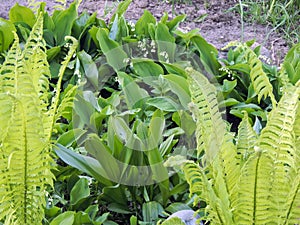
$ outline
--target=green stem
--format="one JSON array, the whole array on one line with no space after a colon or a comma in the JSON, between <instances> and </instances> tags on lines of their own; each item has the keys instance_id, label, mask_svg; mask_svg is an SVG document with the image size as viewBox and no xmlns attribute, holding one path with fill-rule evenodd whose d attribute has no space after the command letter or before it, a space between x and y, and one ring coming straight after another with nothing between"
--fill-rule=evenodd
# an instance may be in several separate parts
<instances>
[{"instance_id":1,"label":"green stem","mask_svg":"<svg viewBox=\"0 0 300 225\"><path fill-rule=\"evenodd\" d=\"M244 15L242 2L243 1L239 0L240 9L241 13L241 42L244 42L244 19L243 21Z\"/></svg>"},{"instance_id":2,"label":"green stem","mask_svg":"<svg viewBox=\"0 0 300 225\"><path fill-rule=\"evenodd\" d=\"M275 2L275 0L272 0L268 13L266 19L267 20L271 14L273 10Z\"/></svg>"}]
</instances>

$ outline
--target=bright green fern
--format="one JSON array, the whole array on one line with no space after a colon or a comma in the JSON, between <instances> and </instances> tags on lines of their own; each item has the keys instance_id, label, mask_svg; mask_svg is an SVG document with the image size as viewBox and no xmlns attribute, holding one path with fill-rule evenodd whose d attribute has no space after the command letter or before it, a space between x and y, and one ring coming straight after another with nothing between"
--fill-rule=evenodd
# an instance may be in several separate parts
<instances>
[{"instance_id":1,"label":"bright green fern","mask_svg":"<svg viewBox=\"0 0 300 225\"><path fill-rule=\"evenodd\" d=\"M15 33L15 41L12 46L7 55L4 63L0 70L0 174L0 220L6 224L41 224L44 214L46 186L51 186L54 177L50 170L53 161L50 156L51 146L51 136L54 125L61 114L62 116L64 106L59 104L60 85L65 68L76 48L76 40L71 44L69 52L61 68L57 85L57 91L52 101L48 99L50 72L46 52L45 43L42 37L43 33L43 15L40 14L25 45L23 52L19 44L18 36ZM71 95L62 102L67 108L72 100Z\"/></svg>"},{"instance_id":2,"label":"bright green fern","mask_svg":"<svg viewBox=\"0 0 300 225\"><path fill-rule=\"evenodd\" d=\"M183 167L186 178L190 186L191 195L196 194L198 199L206 202L207 206L204 210L205 215L204 219L214 224L281 224L300 224L300 182L299 139L300 129L299 106L300 87L299 82L294 85L289 83L278 103L274 99L272 89L266 76L260 72L260 64L248 49L248 58L251 62L252 74L252 81L259 97L266 96L272 97L273 109L269 114L267 124L259 136L254 131L249 122L248 116L246 112L240 125L237 137L224 129L212 124L220 124L221 116L217 113L213 113L217 103L209 104L216 101L216 96L209 96L214 93L207 83L207 79L201 74L191 70L187 71L189 75L189 82L193 105L192 111L197 124L197 132L198 150L206 154L212 151L209 142L213 139L220 144L215 145L213 150L216 154L211 162L199 164L187 162Z\"/></svg>"}]
</instances>

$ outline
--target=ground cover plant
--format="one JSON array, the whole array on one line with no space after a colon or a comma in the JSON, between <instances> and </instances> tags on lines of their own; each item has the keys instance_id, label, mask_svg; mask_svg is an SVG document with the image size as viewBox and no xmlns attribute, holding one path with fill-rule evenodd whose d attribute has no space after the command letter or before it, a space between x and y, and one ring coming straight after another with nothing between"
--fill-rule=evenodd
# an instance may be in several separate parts
<instances>
[{"instance_id":1,"label":"ground cover plant","mask_svg":"<svg viewBox=\"0 0 300 225\"><path fill-rule=\"evenodd\" d=\"M7 224L116 224L155 224L164 219L170 214L182 209L202 208L213 203L206 196L200 204L193 206L193 198L189 197L187 180L191 186L191 193L195 193L191 176L187 168L199 167L192 163L185 167L186 176L177 168L170 170L164 165L165 161L172 161L172 155L181 155L196 162L201 162L201 169L214 173L214 167L204 166L209 154L218 155L222 142L209 146L213 137L208 132L216 133L211 125L215 123L221 124L218 135L224 134L227 146L234 146L234 134L227 132L225 124L217 114L218 107L225 109L223 116L230 124L227 130L237 131L239 126L246 126L250 135L239 134L240 139L249 137L249 145L255 141L250 138L256 135L251 129L252 125L258 134L263 127L268 131L269 111L275 111L287 92L293 91L296 105L300 99L296 98L299 76L299 45L293 46L280 70L259 60L259 47L251 50L252 40L244 44L234 43L229 45L227 58L219 59L217 50L203 39L197 30L186 33L176 29L185 16L181 14L170 21L166 13L158 22L148 10L135 24L127 21L124 14L131 1L121 2L109 23L87 13L77 14L77 8L81 1L75 1L66 10L63 3L51 16L42 5L32 3L33 9L17 5L10 10L10 20L1 19L0 34L2 100L7 106L2 111L1 172L8 175L2 177L0 189L2 212L0 222ZM11 131L20 132L20 143L28 143L35 139L46 144L14 148L15 139L10 139ZM16 181L23 184L18 186L12 178L12 164L25 180ZM38 164L27 159L34 157L38 161L37 155L49 161L38 160L44 166L39 170L34 170ZM9 126L7 122L17 118L22 116L22 125ZM36 119L42 127L38 137L26 127L37 129ZM213 222L214 211L199 213ZM53 186L44 183L47 178L41 173L54 174L46 182L50 184L54 176ZM201 124L200 110L202 115L207 115L207 124ZM234 148L230 149L224 153L235 158ZM204 111L210 108L203 106L208 100L213 112ZM32 204L31 199L42 199L39 204ZM26 114L20 112L21 107L27 108ZM207 181L212 182L214 177L207 176ZM41 183L33 182L27 179L38 179ZM206 133L201 133L203 126L207 127ZM7 99L11 92L16 98ZM198 144L192 141L196 134ZM8 203L14 197L16 204ZM20 154L24 163L13 163L21 160ZM18 49L18 38L22 51ZM249 149L249 159L253 150ZM49 128L47 121L52 120ZM210 113L217 115L210 118ZM296 136L298 130L295 122ZM202 84L206 91L201 90Z\"/></svg>"}]
</instances>

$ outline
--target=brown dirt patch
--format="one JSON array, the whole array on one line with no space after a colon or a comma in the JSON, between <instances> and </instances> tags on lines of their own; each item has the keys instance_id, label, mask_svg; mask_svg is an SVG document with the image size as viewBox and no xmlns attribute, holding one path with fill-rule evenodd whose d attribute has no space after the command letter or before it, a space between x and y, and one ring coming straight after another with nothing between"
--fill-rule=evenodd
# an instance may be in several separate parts
<instances>
[{"instance_id":1,"label":"brown dirt patch","mask_svg":"<svg viewBox=\"0 0 300 225\"><path fill-rule=\"evenodd\" d=\"M255 38L257 43L258 44L262 45L262 54L265 55L271 59L273 63L279 65L288 50L286 41L270 27L257 24L244 24L244 30L242 34L242 28L241 19L239 15L231 10L238 3L234 0L213 0L209 1L199 0L191 0L186 4L182 3L176 4L172 8L172 4L166 1L152 0L133 0L126 14L127 20L136 21L142 14L145 9L149 10L158 19L160 19L164 12L168 12L169 18L173 18L177 14L186 14L187 16L185 22L181 24L180 28L187 31L197 28L200 29L200 33L207 41L215 46L219 50L226 45L229 41L242 40L247 41ZM79 11L87 10L89 12L97 12L98 16L108 21L117 5L117 1L99 0L83 0L81 5ZM7 1L1 0L0 15L2 17L7 18L9 9L17 2L22 5L26 5L27 0L13 0ZM55 4L53 0L46 0L48 10L52 10L54 4Z\"/></svg>"}]
</instances>

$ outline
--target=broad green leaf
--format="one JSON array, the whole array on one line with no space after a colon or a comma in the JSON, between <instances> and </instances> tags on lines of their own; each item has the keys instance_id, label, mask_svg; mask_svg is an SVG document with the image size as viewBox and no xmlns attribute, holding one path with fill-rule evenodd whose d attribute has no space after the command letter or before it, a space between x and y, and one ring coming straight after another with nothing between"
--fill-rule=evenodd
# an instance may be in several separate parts
<instances>
[{"instance_id":1,"label":"broad green leaf","mask_svg":"<svg viewBox=\"0 0 300 225\"><path fill-rule=\"evenodd\" d=\"M120 205L116 203L112 203L108 205L108 209L114 212L124 214L132 214L132 212L127 209L129 208L122 206L124 205Z\"/></svg>"},{"instance_id":2,"label":"broad green leaf","mask_svg":"<svg viewBox=\"0 0 300 225\"><path fill-rule=\"evenodd\" d=\"M108 218L108 216L111 214L108 212L101 215L101 216L96 219L96 223L97 222L96 224L98 224L96 225L104 223Z\"/></svg>"},{"instance_id":3,"label":"broad green leaf","mask_svg":"<svg viewBox=\"0 0 300 225\"><path fill-rule=\"evenodd\" d=\"M100 45L98 40L96 36L97 36L97 33L99 28L93 25L89 30L90 31L88 31L91 37L97 48L98 50L100 47Z\"/></svg>"},{"instance_id":4,"label":"broad green leaf","mask_svg":"<svg viewBox=\"0 0 300 225\"><path fill-rule=\"evenodd\" d=\"M92 101L90 102L85 99L81 94L77 94L79 95L76 95L76 99L74 102L73 122L75 127L79 128L83 128L84 125L86 125L90 128L92 128L96 133L96 128L92 126L91 122L91 118L95 111L97 111L97 107L96 109ZM78 117L75 117L75 115L78 115Z\"/></svg>"},{"instance_id":5,"label":"broad green leaf","mask_svg":"<svg viewBox=\"0 0 300 225\"><path fill-rule=\"evenodd\" d=\"M166 12L164 12L162 17L161 18L160 23L165 24L167 23L168 19L168 13Z\"/></svg>"},{"instance_id":6,"label":"broad green leaf","mask_svg":"<svg viewBox=\"0 0 300 225\"><path fill-rule=\"evenodd\" d=\"M85 75L87 79L97 91L98 88L98 84L99 80L98 69L94 61L91 56L84 51L82 51L77 54L83 68Z\"/></svg>"},{"instance_id":7,"label":"broad green leaf","mask_svg":"<svg viewBox=\"0 0 300 225\"><path fill-rule=\"evenodd\" d=\"M143 204L142 209L143 221L148 222L149 222L153 223L157 221L159 217L159 215L161 215L163 211L163 208L158 202L152 201Z\"/></svg>"},{"instance_id":8,"label":"broad green leaf","mask_svg":"<svg viewBox=\"0 0 300 225\"><path fill-rule=\"evenodd\" d=\"M284 61L283 66L287 74L289 79L292 84L296 84L297 82L300 78L300 45L299 43L297 44L291 48L285 57Z\"/></svg>"},{"instance_id":9,"label":"broad green leaf","mask_svg":"<svg viewBox=\"0 0 300 225\"><path fill-rule=\"evenodd\" d=\"M220 103L221 106L226 106L227 107L239 104L240 102L234 98L229 98L221 102Z\"/></svg>"},{"instance_id":10,"label":"broad green leaf","mask_svg":"<svg viewBox=\"0 0 300 225\"><path fill-rule=\"evenodd\" d=\"M120 179L121 177L118 160L112 156L111 151L101 140L96 134L90 134L87 139L85 143L85 147L86 151L90 153L93 157L95 157L105 172L105 173L102 174L108 179L117 183Z\"/></svg>"},{"instance_id":11,"label":"broad green leaf","mask_svg":"<svg viewBox=\"0 0 300 225\"><path fill-rule=\"evenodd\" d=\"M199 33L199 29L194 29L186 33L181 31L177 29L178 30L173 31L174 33L175 34L184 39L186 43L189 43L190 42L192 37L193 37Z\"/></svg>"},{"instance_id":12,"label":"broad green leaf","mask_svg":"<svg viewBox=\"0 0 300 225\"><path fill-rule=\"evenodd\" d=\"M170 75L171 74L175 74L184 78L186 78L186 73L184 69L180 64L175 62L176 63L169 63L161 62L164 66Z\"/></svg>"},{"instance_id":13,"label":"broad green leaf","mask_svg":"<svg viewBox=\"0 0 300 225\"><path fill-rule=\"evenodd\" d=\"M149 36L148 25L148 24L153 23L151 24L156 24L156 20L154 16L147 10L145 10L144 13L139 19L136 23L135 28L137 36L138 35L147 37Z\"/></svg>"},{"instance_id":14,"label":"broad green leaf","mask_svg":"<svg viewBox=\"0 0 300 225\"><path fill-rule=\"evenodd\" d=\"M138 225L138 220L136 216L132 215L130 218L130 225Z\"/></svg>"},{"instance_id":15,"label":"broad green leaf","mask_svg":"<svg viewBox=\"0 0 300 225\"><path fill-rule=\"evenodd\" d=\"M224 79L223 82L222 88L222 92L229 93L236 87L237 83L237 82L236 80L232 81L230 81L226 79Z\"/></svg>"},{"instance_id":16,"label":"broad green leaf","mask_svg":"<svg viewBox=\"0 0 300 225\"><path fill-rule=\"evenodd\" d=\"M17 3L11 9L9 13L9 18L11 22L15 23L19 22L23 22L27 24L32 28L36 21L36 18L32 10L29 8L22 6Z\"/></svg>"},{"instance_id":17,"label":"broad green leaf","mask_svg":"<svg viewBox=\"0 0 300 225\"><path fill-rule=\"evenodd\" d=\"M73 225L75 217L75 212L71 211L66 211L68 212L65 212L61 214L55 218L51 221L50 225Z\"/></svg>"},{"instance_id":18,"label":"broad green leaf","mask_svg":"<svg viewBox=\"0 0 300 225\"><path fill-rule=\"evenodd\" d=\"M65 41L65 37L71 35L71 31L73 24L73 23L77 17L76 3L75 2L70 5L69 9L62 11L55 11L57 12L56 16L53 16L53 22L55 25L54 32L53 30L56 40L56 44L58 45L62 45Z\"/></svg>"},{"instance_id":19,"label":"broad green leaf","mask_svg":"<svg viewBox=\"0 0 300 225\"><path fill-rule=\"evenodd\" d=\"M116 39L115 40L119 42L125 37L130 37L128 36L129 34L129 30L125 19L124 16L121 16L118 20L118 27L116 35Z\"/></svg>"},{"instance_id":20,"label":"broad green leaf","mask_svg":"<svg viewBox=\"0 0 300 225\"><path fill-rule=\"evenodd\" d=\"M162 196L162 204L166 204L167 201L169 197L169 187L168 172L166 168L164 167L163 162L163 158L159 150L155 145L157 145L160 143L162 135L165 125L165 120L162 111L158 110L156 110L153 115L150 122L149 129L149 134L150 144L148 147L147 151L144 153L147 155L148 159L153 175L152 179L157 182L159 182L159 186Z\"/></svg>"},{"instance_id":21,"label":"broad green leaf","mask_svg":"<svg viewBox=\"0 0 300 225\"><path fill-rule=\"evenodd\" d=\"M73 225L91 224L92 220L91 222L91 219L90 219L88 214L81 211L79 212L78 212L75 214L74 221Z\"/></svg>"},{"instance_id":22,"label":"broad green leaf","mask_svg":"<svg viewBox=\"0 0 300 225\"><path fill-rule=\"evenodd\" d=\"M165 119L162 111L158 110L156 110L153 115L150 122L149 129L149 135L151 143L151 147L149 150L154 149L152 148L157 148L162 139L163 133L165 126ZM158 162L160 162L159 160Z\"/></svg>"},{"instance_id":23,"label":"broad green leaf","mask_svg":"<svg viewBox=\"0 0 300 225\"><path fill-rule=\"evenodd\" d=\"M126 66L126 62L127 55L119 44L113 40L109 38L107 31L107 29L101 28L99 28L96 37L99 43L100 47L107 59L107 62L113 67L115 71L123 70Z\"/></svg>"},{"instance_id":24,"label":"broad green leaf","mask_svg":"<svg viewBox=\"0 0 300 225\"><path fill-rule=\"evenodd\" d=\"M53 47L47 50L47 59L48 61L52 61L60 52L61 54L61 47L59 46L55 46L57 47Z\"/></svg>"},{"instance_id":25,"label":"broad green leaf","mask_svg":"<svg viewBox=\"0 0 300 225\"><path fill-rule=\"evenodd\" d=\"M133 134L131 130L123 119L119 117L111 117L111 119L110 120L113 128L116 133L116 134L123 142L127 142L129 139Z\"/></svg>"},{"instance_id":26,"label":"broad green leaf","mask_svg":"<svg viewBox=\"0 0 300 225\"><path fill-rule=\"evenodd\" d=\"M80 202L81 200L86 198L89 197L90 193L89 185L88 183L89 181L85 178L80 178L76 183L72 189L70 193L70 202L73 206L74 205Z\"/></svg>"},{"instance_id":27,"label":"broad green leaf","mask_svg":"<svg viewBox=\"0 0 300 225\"><path fill-rule=\"evenodd\" d=\"M76 141L84 134L87 132L81 129L77 128L75 129L73 129L64 133L57 139L57 143L58 143L66 147L69 147Z\"/></svg>"},{"instance_id":28,"label":"broad green leaf","mask_svg":"<svg viewBox=\"0 0 300 225\"><path fill-rule=\"evenodd\" d=\"M171 31L177 28L180 22L184 21L186 17L186 15L178 15L180 16L176 16L175 18L165 24L168 26L168 27L170 31Z\"/></svg>"},{"instance_id":29,"label":"broad green leaf","mask_svg":"<svg viewBox=\"0 0 300 225\"><path fill-rule=\"evenodd\" d=\"M96 18L97 14L96 12L91 15L90 16L87 12L83 12L74 22L72 29L72 34L76 39L80 40L82 36L87 30L88 28L96 22Z\"/></svg>"},{"instance_id":30,"label":"broad green leaf","mask_svg":"<svg viewBox=\"0 0 300 225\"><path fill-rule=\"evenodd\" d=\"M166 97L154 97L149 99L146 102L147 104L155 107L163 111L170 112L175 112L183 108L177 103L175 102L170 98Z\"/></svg>"},{"instance_id":31,"label":"broad green leaf","mask_svg":"<svg viewBox=\"0 0 300 225\"><path fill-rule=\"evenodd\" d=\"M230 66L227 67L231 70L239 71L242 72L246 74L250 74L250 69L249 65L240 63Z\"/></svg>"},{"instance_id":32,"label":"broad green leaf","mask_svg":"<svg viewBox=\"0 0 300 225\"><path fill-rule=\"evenodd\" d=\"M155 38L157 42L158 48L158 57L160 61L167 62L174 62L175 52L176 47L175 40L174 36L169 32L169 28L164 24L162 23L158 23L155 34Z\"/></svg>"},{"instance_id":33,"label":"broad green leaf","mask_svg":"<svg viewBox=\"0 0 300 225\"><path fill-rule=\"evenodd\" d=\"M118 75L119 80L122 87L122 91L124 92L126 100L127 105L129 109L139 108L143 108L145 100L150 97L149 96L148 93L143 89L138 86L134 79L130 77L130 76L123 72L119 72Z\"/></svg>"},{"instance_id":34,"label":"broad green leaf","mask_svg":"<svg viewBox=\"0 0 300 225\"><path fill-rule=\"evenodd\" d=\"M49 12L45 12L44 17L44 22L43 26L44 25L43 29L46 30L44 29L51 31L52 33L55 27L55 25L52 18L48 13Z\"/></svg>"},{"instance_id":35,"label":"broad green leaf","mask_svg":"<svg viewBox=\"0 0 300 225\"><path fill-rule=\"evenodd\" d=\"M122 1L119 5L118 3L118 6L114 14L111 19L111 21L114 21L116 16L118 16L120 18L126 11L128 7L132 1L133 0L124 0L126 1Z\"/></svg>"},{"instance_id":36,"label":"broad green leaf","mask_svg":"<svg viewBox=\"0 0 300 225\"><path fill-rule=\"evenodd\" d=\"M164 137L168 137L172 135L176 136L184 134L184 130L183 129L179 127L174 127L176 128L171 128L166 130L163 134Z\"/></svg>"},{"instance_id":37,"label":"broad green leaf","mask_svg":"<svg viewBox=\"0 0 300 225\"><path fill-rule=\"evenodd\" d=\"M88 214L90 219L93 220L94 220L97 214L99 209L98 205L90 205L84 212Z\"/></svg>"},{"instance_id":38,"label":"broad green leaf","mask_svg":"<svg viewBox=\"0 0 300 225\"><path fill-rule=\"evenodd\" d=\"M217 49L206 41L203 37L199 35L196 35L191 38L191 40L192 42L200 53L200 59L207 73L208 72L211 76L215 76L219 74L220 63L218 61L216 57L218 53Z\"/></svg>"},{"instance_id":39,"label":"broad green leaf","mask_svg":"<svg viewBox=\"0 0 300 225\"><path fill-rule=\"evenodd\" d=\"M145 59L134 59L132 60L134 71L135 69L135 73L140 76L143 77L160 76L158 75L164 74L164 71L162 67L156 63L151 60Z\"/></svg>"},{"instance_id":40,"label":"broad green leaf","mask_svg":"<svg viewBox=\"0 0 300 225\"><path fill-rule=\"evenodd\" d=\"M149 23L148 25L148 29L149 35L151 40L155 40L156 38L155 39L156 29L156 25L152 23Z\"/></svg>"},{"instance_id":41,"label":"broad green leaf","mask_svg":"<svg viewBox=\"0 0 300 225\"><path fill-rule=\"evenodd\" d=\"M172 149L172 147L178 142L173 140L174 138L174 134L170 134L172 135L169 135L167 139L163 142L161 144L159 147L159 150L162 156L166 156L165 155L170 153Z\"/></svg>"},{"instance_id":42,"label":"broad green leaf","mask_svg":"<svg viewBox=\"0 0 300 225\"><path fill-rule=\"evenodd\" d=\"M112 182L108 180L103 177L106 173L102 166L100 165L98 161L91 157L82 155L74 152L74 151L68 149L63 146L58 144L59 145L55 146L55 151L58 156L66 163L71 166L80 170L81 171L86 173L92 176L96 179L101 183L105 184L107 186L111 186Z\"/></svg>"},{"instance_id":43,"label":"broad green leaf","mask_svg":"<svg viewBox=\"0 0 300 225\"><path fill-rule=\"evenodd\" d=\"M48 45L52 47L54 47L56 45L55 41L55 37L53 31L47 29L43 29L45 30L42 32L44 32L43 37L47 44ZM53 63L53 62L54 61L50 62ZM57 54L59 53L58 51Z\"/></svg>"},{"instance_id":44,"label":"broad green leaf","mask_svg":"<svg viewBox=\"0 0 300 225\"><path fill-rule=\"evenodd\" d=\"M0 52L6 51L9 47L13 41L14 39L13 31L14 32L16 31L15 27L12 22L9 21L2 18L0 18Z\"/></svg>"},{"instance_id":45,"label":"broad green leaf","mask_svg":"<svg viewBox=\"0 0 300 225\"><path fill-rule=\"evenodd\" d=\"M189 137L191 137L195 131L196 129L196 124L191 115L185 111L179 111L180 119L181 128L185 131L185 134Z\"/></svg>"},{"instance_id":46,"label":"broad green leaf","mask_svg":"<svg viewBox=\"0 0 300 225\"><path fill-rule=\"evenodd\" d=\"M109 38L115 41L118 40L116 39L119 27L119 18L117 14L116 14L115 18L109 33Z\"/></svg>"},{"instance_id":47,"label":"broad green leaf","mask_svg":"<svg viewBox=\"0 0 300 225\"><path fill-rule=\"evenodd\" d=\"M187 80L184 78L180 76L172 74L168 74L170 75L165 75L164 78L168 82L171 89L173 93L175 93L178 97L182 106L186 109L188 109L188 105L191 101L190 92L188 86Z\"/></svg>"},{"instance_id":48,"label":"broad green leaf","mask_svg":"<svg viewBox=\"0 0 300 225\"><path fill-rule=\"evenodd\" d=\"M119 208L123 209L125 211L130 211L128 207L128 198L127 198L125 193L126 193L124 186L122 186L119 184L112 186L107 186L103 188L103 197L101 196L102 199L107 202L117 204Z\"/></svg>"},{"instance_id":49,"label":"broad green leaf","mask_svg":"<svg viewBox=\"0 0 300 225\"><path fill-rule=\"evenodd\" d=\"M182 182L178 184L170 191L170 195L174 195L183 193L187 191L189 184L185 182ZM177 211L179 211L185 209L192 209L185 204L181 203L173 203L165 210L167 210L173 213ZM175 211L172 211L173 210Z\"/></svg>"},{"instance_id":50,"label":"broad green leaf","mask_svg":"<svg viewBox=\"0 0 300 225\"><path fill-rule=\"evenodd\" d=\"M57 215L60 214L61 214L61 208L56 206L54 206L50 208L46 208L45 211L45 215L49 217L53 217L52 218Z\"/></svg>"}]
</instances>

